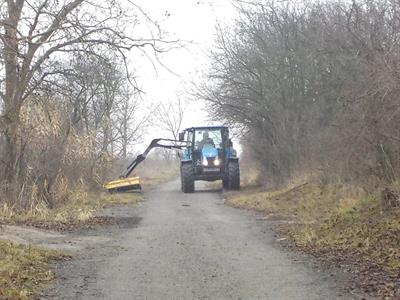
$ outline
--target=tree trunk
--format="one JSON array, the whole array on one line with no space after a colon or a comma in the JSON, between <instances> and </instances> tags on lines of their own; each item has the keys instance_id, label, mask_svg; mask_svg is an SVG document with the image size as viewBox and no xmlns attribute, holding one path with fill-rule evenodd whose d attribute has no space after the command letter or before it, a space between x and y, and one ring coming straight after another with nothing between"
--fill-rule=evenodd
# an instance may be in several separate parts
<instances>
[{"instance_id":1,"label":"tree trunk","mask_svg":"<svg viewBox=\"0 0 400 300\"><path fill-rule=\"evenodd\" d=\"M19 119L9 118L5 118L4 123L4 127L3 132L5 144L4 149L4 172L3 177L8 183L12 183L15 178L16 174L17 166L17 155L18 149L17 145L18 135L17 135L19 123Z\"/></svg>"},{"instance_id":2,"label":"tree trunk","mask_svg":"<svg viewBox=\"0 0 400 300\"><path fill-rule=\"evenodd\" d=\"M11 183L14 179L16 175L17 149L17 134L19 125L22 93L21 92L20 79L18 75L18 43L17 30L24 1L20 0L16 2L9 2L8 7L8 17L4 25L5 33L3 36L4 40L4 45L2 50L4 59L5 71L5 92L3 96L4 104L4 113L1 118L2 124L2 132L4 136L5 144L4 151L4 172L3 177L7 182Z\"/></svg>"}]
</instances>

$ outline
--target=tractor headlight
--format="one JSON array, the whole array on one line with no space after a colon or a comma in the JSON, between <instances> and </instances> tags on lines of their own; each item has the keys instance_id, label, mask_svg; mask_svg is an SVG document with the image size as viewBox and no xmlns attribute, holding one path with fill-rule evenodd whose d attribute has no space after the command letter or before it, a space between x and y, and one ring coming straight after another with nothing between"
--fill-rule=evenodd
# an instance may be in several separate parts
<instances>
[{"instance_id":1,"label":"tractor headlight","mask_svg":"<svg viewBox=\"0 0 400 300\"><path fill-rule=\"evenodd\" d=\"M218 158L217 157L214 161L214 165L217 166L221 165L220 164L220 162Z\"/></svg>"},{"instance_id":2,"label":"tractor headlight","mask_svg":"<svg viewBox=\"0 0 400 300\"><path fill-rule=\"evenodd\" d=\"M204 157L203 160L203 162L202 162L204 166L208 166L208 162L207 158Z\"/></svg>"}]
</instances>

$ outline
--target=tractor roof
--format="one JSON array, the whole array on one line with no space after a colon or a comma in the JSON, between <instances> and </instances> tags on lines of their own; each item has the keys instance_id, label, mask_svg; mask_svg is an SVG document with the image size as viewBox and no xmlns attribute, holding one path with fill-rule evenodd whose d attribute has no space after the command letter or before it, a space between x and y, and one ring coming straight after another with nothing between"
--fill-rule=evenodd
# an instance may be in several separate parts
<instances>
[{"instance_id":1,"label":"tractor roof","mask_svg":"<svg viewBox=\"0 0 400 300\"><path fill-rule=\"evenodd\" d=\"M222 126L206 126L190 127L185 129L184 131L194 130L198 130L215 129L228 129L228 126L220 125Z\"/></svg>"}]
</instances>

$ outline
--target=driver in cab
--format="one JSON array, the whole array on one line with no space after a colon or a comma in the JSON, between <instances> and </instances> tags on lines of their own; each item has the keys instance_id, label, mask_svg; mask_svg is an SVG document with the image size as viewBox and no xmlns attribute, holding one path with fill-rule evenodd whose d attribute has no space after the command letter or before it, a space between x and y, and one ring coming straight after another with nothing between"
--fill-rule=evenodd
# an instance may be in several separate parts
<instances>
[{"instance_id":1,"label":"driver in cab","mask_svg":"<svg viewBox=\"0 0 400 300\"><path fill-rule=\"evenodd\" d=\"M208 131L205 131L203 134L203 139L199 142L198 147L200 149L201 149L207 144L212 144L210 145L215 146L214 143L213 139L209 137L209 135Z\"/></svg>"}]
</instances>

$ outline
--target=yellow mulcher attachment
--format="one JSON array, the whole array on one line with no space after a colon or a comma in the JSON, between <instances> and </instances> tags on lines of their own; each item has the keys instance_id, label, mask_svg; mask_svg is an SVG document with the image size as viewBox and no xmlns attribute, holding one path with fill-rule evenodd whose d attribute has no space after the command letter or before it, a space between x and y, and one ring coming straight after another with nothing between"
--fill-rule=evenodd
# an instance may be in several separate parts
<instances>
[{"instance_id":1,"label":"yellow mulcher attachment","mask_svg":"<svg viewBox=\"0 0 400 300\"><path fill-rule=\"evenodd\" d=\"M120 191L118 192L133 190L141 190L140 180L139 177L131 177L129 178L124 178L112 181L109 182L103 185L105 189L106 189L110 192Z\"/></svg>"},{"instance_id":2,"label":"yellow mulcher attachment","mask_svg":"<svg viewBox=\"0 0 400 300\"><path fill-rule=\"evenodd\" d=\"M182 148L187 147L187 143L182 141L167 139L157 138L159 139L154 139L142 154L138 155L136 159L128 166L125 172L119 179L111 181L102 186L111 193L116 192L134 191L141 190L140 180L139 177L128 177L137 166L139 164L145 159L152 148L158 147L170 149L177 149L181 150ZM170 144L164 144L159 142L166 142Z\"/></svg>"}]
</instances>

